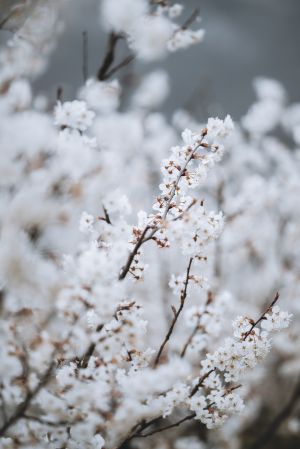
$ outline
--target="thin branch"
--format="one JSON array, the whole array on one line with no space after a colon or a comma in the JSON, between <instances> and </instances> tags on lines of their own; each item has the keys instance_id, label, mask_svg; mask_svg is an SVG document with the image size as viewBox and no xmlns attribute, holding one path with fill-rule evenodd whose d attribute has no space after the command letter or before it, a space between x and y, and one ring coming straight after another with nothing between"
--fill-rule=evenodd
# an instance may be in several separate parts
<instances>
[{"instance_id":1,"label":"thin branch","mask_svg":"<svg viewBox=\"0 0 300 449\"><path fill-rule=\"evenodd\" d=\"M7 420L7 416L6 407L5 398L4 400L2 389L3 389L3 385L1 384L0 388L0 392L1 408L2 416L5 422Z\"/></svg>"},{"instance_id":2,"label":"thin branch","mask_svg":"<svg viewBox=\"0 0 300 449\"><path fill-rule=\"evenodd\" d=\"M289 400L283 408L275 417L272 421L267 428L252 445L250 445L249 449L261 449L266 446L266 445L274 436L278 430L285 420L289 418L295 407L300 398L300 376L295 386L291 396Z\"/></svg>"},{"instance_id":3,"label":"thin branch","mask_svg":"<svg viewBox=\"0 0 300 449\"><path fill-rule=\"evenodd\" d=\"M102 63L98 71L97 77L99 81L103 81L103 80L107 79L107 73L109 70L114 61L115 57L116 46L118 41L121 37L121 35L113 32L111 32L108 37L106 52Z\"/></svg>"},{"instance_id":4,"label":"thin branch","mask_svg":"<svg viewBox=\"0 0 300 449\"><path fill-rule=\"evenodd\" d=\"M181 27L182 30L184 30L188 29L199 16L200 11L199 8L196 8L191 15L184 23Z\"/></svg>"},{"instance_id":5,"label":"thin branch","mask_svg":"<svg viewBox=\"0 0 300 449\"><path fill-rule=\"evenodd\" d=\"M183 423L194 418L195 418L196 414L194 413L193 413L189 415L172 424L166 426L152 431L145 434L138 434L132 437L131 439L136 438L145 438L154 434L162 432L166 430L180 426Z\"/></svg>"},{"instance_id":6,"label":"thin branch","mask_svg":"<svg viewBox=\"0 0 300 449\"><path fill-rule=\"evenodd\" d=\"M200 327L199 323L199 319L195 327L190 335L187 340L183 347L182 352L181 350L180 357L182 358L184 357L186 352L194 337L197 333Z\"/></svg>"},{"instance_id":7,"label":"thin branch","mask_svg":"<svg viewBox=\"0 0 300 449\"><path fill-rule=\"evenodd\" d=\"M187 296L187 290L190 277L190 272L193 261L193 257L191 257L187 268L185 281L184 284L184 288L181 293L180 301L180 305L178 309L174 314L174 317L171 324L169 329L165 337L163 342L160 347L155 360L154 365L155 366L157 366L159 362L162 353L173 332L174 328L181 313L184 307L186 298Z\"/></svg>"},{"instance_id":8,"label":"thin branch","mask_svg":"<svg viewBox=\"0 0 300 449\"><path fill-rule=\"evenodd\" d=\"M105 77L105 79L107 79L109 78L119 70L124 67L128 65L135 59L135 55L131 54L126 57L118 64L112 68L107 73Z\"/></svg>"},{"instance_id":9,"label":"thin branch","mask_svg":"<svg viewBox=\"0 0 300 449\"><path fill-rule=\"evenodd\" d=\"M269 312L279 299L279 293L277 292L272 302L260 317L257 321L253 323L249 331L245 333L243 340L245 341L252 332L255 327L263 320L265 319L265 315Z\"/></svg>"},{"instance_id":10,"label":"thin branch","mask_svg":"<svg viewBox=\"0 0 300 449\"><path fill-rule=\"evenodd\" d=\"M98 218L107 222L107 224L113 225L112 224L108 211L103 204L104 218L102 217L100 217Z\"/></svg>"},{"instance_id":11,"label":"thin branch","mask_svg":"<svg viewBox=\"0 0 300 449\"><path fill-rule=\"evenodd\" d=\"M119 280L123 280L125 278L131 267L132 261L133 263L134 258L138 252L139 249L144 242L145 237L147 233L150 228L149 226L146 226L140 237L136 243L134 248L131 253L130 253L127 261L125 265L122 269L119 276Z\"/></svg>"},{"instance_id":12,"label":"thin branch","mask_svg":"<svg viewBox=\"0 0 300 449\"><path fill-rule=\"evenodd\" d=\"M86 351L82 357L79 363L79 368L87 368L89 362L94 353L96 348L96 344L95 342L91 342ZM102 324L97 327L96 331L99 332L103 329L104 325Z\"/></svg>"},{"instance_id":13,"label":"thin branch","mask_svg":"<svg viewBox=\"0 0 300 449\"><path fill-rule=\"evenodd\" d=\"M49 380L53 369L56 363L52 362L47 369L40 379L40 380L36 387L32 390L27 392L27 394L23 402L19 404L15 411L2 426L0 429L0 437L4 436L7 430L16 423L19 419L23 418L25 413L28 409L32 401Z\"/></svg>"},{"instance_id":14,"label":"thin branch","mask_svg":"<svg viewBox=\"0 0 300 449\"><path fill-rule=\"evenodd\" d=\"M62 102L63 100L63 88L62 86L58 86L57 88L56 95L56 100Z\"/></svg>"},{"instance_id":15,"label":"thin branch","mask_svg":"<svg viewBox=\"0 0 300 449\"><path fill-rule=\"evenodd\" d=\"M82 72L84 83L88 78L88 33L87 31L83 31L82 36Z\"/></svg>"},{"instance_id":16,"label":"thin branch","mask_svg":"<svg viewBox=\"0 0 300 449\"><path fill-rule=\"evenodd\" d=\"M201 377L199 379L197 383L192 390L190 394L190 397L193 397L197 392L202 385L204 381L208 378L211 373L215 371L216 368L214 368L212 369L206 373Z\"/></svg>"},{"instance_id":17,"label":"thin branch","mask_svg":"<svg viewBox=\"0 0 300 449\"><path fill-rule=\"evenodd\" d=\"M122 269L119 276L119 280L124 280L130 270L134 258L142 244L152 239L158 230L158 227L152 227L149 225L147 225L142 233L133 250L129 255L126 263ZM196 152L202 145L203 139L207 133L207 129L203 129L202 137L199 143L194 149L186 161L184 165L181 169L175 181L161 218L161 222L165 220L171 207L171 204L174 197L179 184L181 178L184 174L190 161L194 158ZM146 235L150 229L151 230L150 234Z\"/></svg>"},{"instance_id":18,"label":"thin branch","mask_svg":"<svg viewBox=\"0 0 300 449\"><path fill-rule=\"evenodd\" d=\"M73 424L67 421L61 421L57 422L51 421L41 417L24 414L22 417L22 418L30 421L34 421L39 423L43 425L46 425L52 427L56 427L60 426L63 427Z\"/></svg>"},{"instance_id":19,"label":"thin branch","mask_svg":"<svg viewBox=\"0 0 300 449\"><path fill-rule=\"evenodd\" d=\"M185 215L197 202L198 201L194 198L185 210L179 215L172 220L174 221L181 220ZM203 199L201 202L202 203L204 203Z\"/></svg>"}]
</instances>

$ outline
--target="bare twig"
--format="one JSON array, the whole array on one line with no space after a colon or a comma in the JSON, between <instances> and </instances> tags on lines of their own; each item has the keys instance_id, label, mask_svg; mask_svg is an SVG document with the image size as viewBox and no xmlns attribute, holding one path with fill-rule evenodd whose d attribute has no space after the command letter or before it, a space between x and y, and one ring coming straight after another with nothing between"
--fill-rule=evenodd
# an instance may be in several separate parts
<instances>
[{"instance_id":1,"label":"bare twig","mask_svg":"<svg viewBox=\"0 0 300 449\"><path fill-rule=\"evenodd\" d=\"M22 418L27 420L30 421L34 421L39 423L43 425L46 425L52 427L60 427L58 426L65 427L71 424L67 421L62 421L56 422L48 420L42 417L24 414L22 417Z\"/></svg>"},{"instance_id":2,"label":"bare twig","mask_svg":"<svg viewBox=\"0 0 300 449\"><path fill-rule=\"evenodd\" d=\"M174 328L181 313L183 309L187 295L187 290L190 277L190 272L193 261L193 257L191 257L187 268L185 281L184 284L184 288L181 293L180 301L180 305L177 311L174 311L174 317L171 324L169 329L165 337L163 342L160 347L155 360L154 364L156 367L159 362L162 353L173 332Z\"/></svg>"},{"instance_id":3,"label":"bare twig","mask_svg":"<svg viewBox=\"0 0 300 449\"><path fill-rule=\"evenodd\" d=\"M130 64L135 58L136 57L132 54L130 54L124 58L120 63L116 65L107 72L105 79L107 79L109 78L119 70L124 67Z\"/></svg>"},{"instance_id":4,"label":"bare twig","mask_svg":"<svg viewBox=\"0 0 300 449\"><path fill-rule=\"evenodd\" d=\"M181 27L182 30L188 29L199 16L199 12L200 12L199 8L196 8L191 15L184 23Z\"/></svg>"},{"instance_id":5,"label":"bare twig","mask_svg":"<svg viewBox=\"0 0 300 449\"><path fill-rule=\"evenodd\" d=\"M196 414L194 413L190 414L185 417L174 423L158 429L154 429L154 430L144 434L141 433L134 436L130 439L137 438L144 438L164 431L173 428L180 426L183 423L194 418L195 418Z\"/></svg>"},{"instance_id":6,"label":"bare twig","mask_svg":"<svg viewBox=\"0 0 300 449\"><path fill-rule=\"evenodd\" d=\"M108 211L104 205L103 204L104 218L100 217L100 219L104 219L104 222L105 220L108 224L112 225L112 224Z\"/></svg>"},{"instance_id":7,"label":"bare twig","mask_svg":"<svg viewBox=\"0 0 300 449\"><path fill-rule=\"evenodd\" d=\"M82 36L82 72L84 83L88 78L88 33L87 31L83 31Z\"/></svg>"},{"instance_id":8,"label":"bare twig","mask_svg":"<svg viewBox=\"0 0 300 449\"><path fill-rule=\"evenodd\" d=\"M197 333L199 329L200 325L198 319L198 321L192 332L188 338L186 342L183 347L182 352L181 350L180 357L182 358L184 357L186 352L194 337Z\"/></svg>"},{"instance_id":9,"label":"bare twig","mask_svg":"<svg viewBox=\"0 0 300 449\"><path fill-rule=\"evenodd\" d=\"M96 348L96 344L95 342L91 342L81 359L79 363L79 368L87 368L90 358L92 357L94 353ZM102 324L97 327L96 331L99 332L103 329L104 325L105 324Z\"/></svg>"},{"instance_id":10,"label":"bare twig","mask_svg":"<svg viewBox=\"0 0 300 449\"><path fill-rule=\"evenodd\" d=\"M265 319L265 315L269 312L279 299L279 293L277 292L272 302L260 317L258 320L253 323L249 331L245 333L243 340L245 341L252 332L255 327L263 320Z\"/></svg>"},{"instance_id":11,"label":"bare twig","mask_svg":"<svg viewBox=\"0 0 300 449\"><path fill-rule=\"evenodd\" d=\"M106 52L102 63L98 71L97 77L99 81L103 81L103 80L107 79L107 73L109 70L114 61L115 57L116 46L118 41L121 37L121 35L113 32L111 32L108 37Z\"/></svg>"},{"instance_id":12,"label":"bare twig","mask_svg":"<svg viewBox=\"0 0 300 449\"><path fill-rule=\"evenodd\" d=\"M56 95L56 100L62 102L63 100L63 88L62 86L58 86L57 88Z\"/></svg>"}]
</instances>

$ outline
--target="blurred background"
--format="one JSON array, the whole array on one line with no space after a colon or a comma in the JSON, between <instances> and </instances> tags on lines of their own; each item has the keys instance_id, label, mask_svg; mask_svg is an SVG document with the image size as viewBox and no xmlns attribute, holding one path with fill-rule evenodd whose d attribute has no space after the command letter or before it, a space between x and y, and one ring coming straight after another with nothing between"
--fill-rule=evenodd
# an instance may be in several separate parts
<instances>
[{"instance_id":1,"label":"blurred background","mask_svg":"<svg viewBox=\"0 0 300 449\"><path fill-rule=\"evenodd\" d=\"M300 59L299 51L300 37L300 0L182 0L185 7L182 23L196 7L200 9L202 25L206 30L205 42L190 49L169 56L163 65L170 75L172 92L164 106L165 112L169 113L182 106L190 110L199 118L205 118L207 114L219 114L230 113L236 120L245 112L253 99L252 81L255 76L264 76L276 78L283 83L292 101L299 101ZM98 7L100 0L72 0L68 5L65 12L65 31L56 50L52 56L50 70L35 83L38 92L50 92L54 97L58 86L63 86L65 98L71 98L82 83L82 31L88 32L89 68L89 76L95 75L105 49L105 35L100 31ZM121 70L118 76L126 76L150 70L140 62L135 66ZM10 34L2 31L1 35L2 42ZM119 50L126 55L126 48ZM158 61L157 66L163 66Z\"/></svg>"}]
</instances>

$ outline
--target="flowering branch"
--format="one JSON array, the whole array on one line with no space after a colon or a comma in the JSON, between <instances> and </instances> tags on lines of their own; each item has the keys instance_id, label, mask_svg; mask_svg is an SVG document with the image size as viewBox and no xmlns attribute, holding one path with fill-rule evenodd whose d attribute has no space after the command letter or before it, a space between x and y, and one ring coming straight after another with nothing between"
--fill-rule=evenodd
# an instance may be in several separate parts
<instances>
[{"instance_id":1,"label":"flowering branch","mask_svg":"<svg viewBox=\"0 0 300 449\"><path fill-rule=\"evenodd\" d=\"M181 179L184 175L186 171L188 165L195 157L196 153L202 145L203 139L207 133L207 127L201 132L201 138L199 142L195 147L190 149L190 154L184 164L181 168L174 183L169 195L166 199L165 209L160 218L160 221L163 222L166 218L171 208L171 204L174 197L178 188L179 183ZM159 228L158 226L154 226L147 225L141 235L137 241L133 250L129 255L126 263L122 269L119 276L119 280L124 280L130 270L133 260L142 244L152 239L154 235L155 235ZM151 231L148 236L147 234L150 229ZM206 149L207 145L203 144Z\"/></svg>"},{"instance_id":2,"label":"flowering branch","mask_svg":"<svg viewBox=\"0 0 300 449\"><path fill-rule=\"evenodd\" d=\"M198 382L197 383L192 390L190 394L190 397L193 397L197 392L202 385L204 381L208 378L210 374L216 370L216 368L212 369L199 378Z\"/></svg>"},{"instance_id":3,"label":"flowering branch","mask_svg":"<svg viewBox=\"0 0 300 449\"><path fill-rule=\"evenodd\" d=\"M173 332L174 328L181 313L184 307L185 302L187 295L187 290L190 277L190 272L193 261L193 258L191 257L187 268L185 281L184 284L184 288L181 293L180 302L180 306L177 311L174 309L174 317L171 324L169 329L162 344L161 345L157 354L154 364L156 367L159 362L160 358L165 346L169 340Z\"/></svg>"},{"instance_id":4,"label":"flowering branch","mask_svg":"<svg viewBox=\"0 0 300 449\"><path fill-rule=\"evenodd\" d=\"M142 425L140 430L133 435L128 439L125 441L127 442L133 439L138 438L145 438L153 435L179 426L185 422L193 419L196 417L196 413L192 413L174 423L168 425L154 430L147 433L142 433L145 428L148 427L158 421L161 417L157 418ZM228 388L222 396L223 397L230 394L231 393L235 390L241 387L240 383L230 388ZM207 410L215 404L215 402L210 402L212 403L208 404L206 408ZM120 446L122 447L124 443Z\"/></svg>"},{"instance_id":5,"label":"flowering branch","mask_svg":"<svg viewBox=\"0 0 300 449\"><path fill-rule=\"evenodd\" d=\"M260 317L257 321L253 322L253 323L250 329L245 334L243 340L245 341L248 337L248 336L252 334L253 329L262 321L265 319L265 315L271 311L273 306L275 305L279 298L279 293L277 292L272 302Z\"/></svg>"}]
</instances>

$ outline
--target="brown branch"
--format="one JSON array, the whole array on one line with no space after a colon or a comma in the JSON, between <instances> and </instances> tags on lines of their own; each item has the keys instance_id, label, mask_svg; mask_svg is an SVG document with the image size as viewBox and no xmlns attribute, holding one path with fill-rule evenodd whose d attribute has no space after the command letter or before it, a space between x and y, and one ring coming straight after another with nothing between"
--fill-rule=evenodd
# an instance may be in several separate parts
<instances>
[{"instance_id":1,"label":"brown branch","mask_svg":"<svg viewBox=\"0 0 300 449\"><path fill-rule=\"evenodd\" d=\"M82 72L84 83L88 78L88 33L87 31L83 31L82 36Z\"/></svg>"},{"instance_id":2,"label":"brown branch","mask_svg":"<svg viewBox=\"0 0 300 449\"><path fill-rule=\"evenodd\" d=\"M266 445L274 436L279 428L283 423L290 416L298 402L300 398L300 376L295 386L291 396L289 400L279 413L275 417L272 421L267 428L252 445L250 445L249 449L261 449L266 446Z\"/></svg>"},{"instance_id":3,"label":"brown branch","mask_svg":"<svg viewBox=\"0 0 300 449\"><path fill-rule=\"evenodd\" d=\"M126 263L122 269L119 276L119 280L123 280L127 275L129 271L134 258L142 244L152 239L158 230L158 227L152 227L149 225L147 225L144 230L140 238L132 251L129 255ZM171 204L176 192L179 183L181 178L184 174L190 161L194 158L196 152L201 146L203 139L207 133L207 129L202 130L202 137L198 145L194 149L191 153L184 165L180 171L175 181L169 197L165 207L164 213L162 214L161 221L165 220L171 207ZM146 235L151 228L151 232L147 237Z\"/></svg>"},{"instance_id":4,"label":"brown branch","mask_svg":"<svg viewBox=\"0 0 300 449\"><path fill-rule=\"evenodd\" d=\"M79 368L87 368L89 361L92 356L93 355L96 348L96 344L95 342L91 342L84 354L79 362ZM102 324L97 327L96 331L99 332L103 329L104 325L105 324Z\"/></svg>"},{"instance_id":5,"label":"brown branch","mask_svg":"<svg viewBox=\"0 0 300 449\"><path fill-rule=\"evenodd\" d=\"M199 379L197 383L192 390L190 394L190 397L193 397L197 392L202 385L204 381L208 378L211 373L215 371L216 368L214 368L212 369L206 373L201 377Z\"/></svg>"},{"instance_id":6,"label":"brown branch","mask_svg":"<svg viewBox=\"0 0 300 449\"><path fill-rule=\"evenodd\" d=\"M177 311L174 311L174 317L172 321L169 329L165 337L163 342L160 347L155 360L154 365L155 366L157 366L159 362L162 353L173 332L174 328L181 313L184 307L186 298L187 296L187 290L190 277L190 272L193 261L193 257L191 257L187 268L185 281L184 284L184 288L181 293L180 301L180 305Z\"/></svg>"},{"instance_id":7,"label":"brown branch","mask_svg":"<svg viewBox=\"0 0 300 449\"><path fill-rule=\"evenodd\" d=\"M108 224L112 225L112 224L108 211L104 205L103 204L103 208L105 219L105 220Z\"/></svg>"},{"instance_id":8,"label":"brown branch","mask_svg":"<svg viewBox=\"0 0 300 449\"><path fill-rule=\"evenodd\" d=\"M46 419L41 417L24 414L22 417L22 418L30 421L34 421L39 423L43 425L46 425L52 427L56 427L61 426L63 427L71 425L69 424L74 424L67 421L60 421L58 422L50 421Z\"/></svg>"},{"instance_id":9,"label":"brown branch","mask_svg":"<svg viewBox=\"0 0 300 449\"><path fill-rule=\"evenodd\" d=\"M19 419L23 418L25 413L28 409L32 401L49 380L53 369L56 363L52 362L47 369L40 379L40 380L36 387L32 390L27 392L25 399L18 405L15 411L2 426L0 429L0 437L4 436L7 430L16 423Z\"/></svg>"},{"instance_id":10,"label":"brown branch","mask_svg":"<svg viewBox=\"0 0 300 449\"><path fill-rule=\"evenodd\" d=\"M119 70L127 65L135 59L134 53L127 56L119 63L113 67L112 66L115 60L117 44L119 40L124 38L124 34L111 32L108 37L105 56L97 74L97 79L100 81L104 81L108 79Z\"/></svg>"},{"instance_id":11,"label":"brown branch","mask_svg":"<svg viewBox=\"0 0 300 449\"><path fill-rule=\"evenodd\" d=\"M107 79L109 78L119 70L124 67L128 65L135 59L135 55L131 54L126 57L118 64L112 68L107 73L105 77L105 79Z\"/></svg>"},{"instance_id":12,"label":"brown branch","mask_svg":"<svg viewBox=\"0 0 300 449\"><path fill-rule=\"evenodd\" d=\"M184 357L186 352L194 337L197 333L200 327L199 323L199 319L195 327L190 335L187 340L183 347L182 352L181 350L180 357L182 358Z\"/></svg>"},{"instance_id":13,"label":"brown branch","mask_svg":"<svg viewBox=\"0 0 300 449\"><path fill-rule=\"evenodd\" d=\"M119 275L119 280L123 280L125 278L131 267L132 261L133 263L134 258L138 252L139 249L144 242L144 239L147 233L150 228L149 226L146 226L140 237L136 243L133 250L132 251L129 255L128 259L125 265L122 269Z\"/></svg>"},{"instance_id":14,"label":"brown branch","mask_svg":"<svg viewBox=\"0 0 300 449\"><path fill-rule=\"evenodd\" d=\"M188 29L199 16L199 8L196 8L191 15L184 23L181 27L182 30L184 30Z\"/></svg>"},{"instance_id":15,"label":"brown branch","mask_svg":"<svg viewBox=\"0 0 300 449\"><path fill-rule=\"evenodd\" d=\"M121 35L113 32L111 32L108 37L106 52L102 63L98 71L97 77L99 81L103 81L103 80L107 79L107 73L109 70L114 61L115 57L116 46L118 41L121 37Z\"/></svg>"},{"instance_id":16,"label":"brown branch","mask_svg":"<svg viewBox=\"0 0 300 449\"><path fill-rule=\"evenodd\" d=\"M154 434L162 432L166 430L180 426L183 423L194 418L195 418L196 414L194 413L193 413L189 415L172 424L166 426L158 429L156 429L145 434L139 434L135 435L130 439L137 438L145 438Z\"/></svg>"},{"instance_id":17,"label":"brown branch","mask_svg":"<svg viewBox=\"0 0 300 449\"><path fill-rule=\"evenodd\" d=\"M263 320L265 319L265 315L269 312L270 312L273 306L275 305L279 298L279 293L277 292L272 302L260 317L258 320L253 323L249 331L245 333L243 340L245 341L252 332L255 327Z\"/></svg>"}]
</instances>

